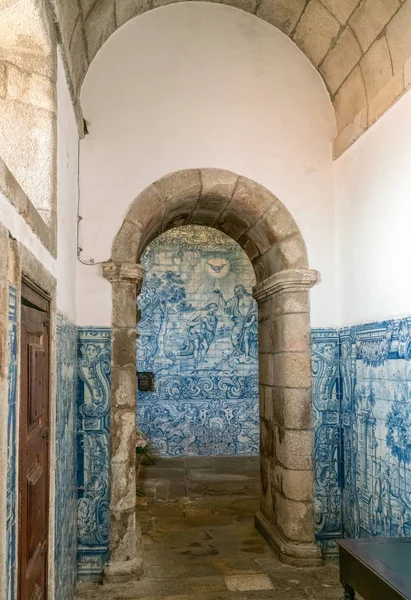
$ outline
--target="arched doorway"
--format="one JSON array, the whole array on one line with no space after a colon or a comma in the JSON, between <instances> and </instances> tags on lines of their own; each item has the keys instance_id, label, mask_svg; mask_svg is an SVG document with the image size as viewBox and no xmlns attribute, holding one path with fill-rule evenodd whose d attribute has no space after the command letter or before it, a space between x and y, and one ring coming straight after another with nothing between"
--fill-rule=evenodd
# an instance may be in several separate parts
<instances>
[{"instance_id":1,"label":"arched doorway","mask_svg":"<svg viewBox=\"0 0 411 600\"><path fill-rule=\"evenodd\" d=\"M188 224L206 225L223 231L240 244L253 263L257 282L253 294L258 304L259 334L260 460L262 485L260 510L256 516L256 525L284 562L301 566L313 566L320 561L320 553L314 539L311 404L311 360L309 290L318 280L318 272L309 269L306 247L297 225L285 206L267 189L253 181L230 172L214 169L191 169L170 174L150 185L134 200L113 243L111 260L103 264L103 274L112 284L111 471L110 534L111 560L105 574L111 576L136 575L142 568L142 559L135 513L135 457L134 450L136 413L136 295L140 292L144 274L138 262L146 246L161 233L173 227Z\"/></svg>"}]
</instances>

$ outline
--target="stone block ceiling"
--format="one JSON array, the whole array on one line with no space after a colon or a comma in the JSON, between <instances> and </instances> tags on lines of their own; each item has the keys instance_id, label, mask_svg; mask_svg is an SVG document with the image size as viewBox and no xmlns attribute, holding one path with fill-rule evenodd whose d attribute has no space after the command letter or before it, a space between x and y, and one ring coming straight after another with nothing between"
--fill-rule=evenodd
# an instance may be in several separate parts
<instances>
[{"instance_id":1,"label":"stone block ceiling","mask_svg":"<svg viewBox=\"0 0 411 600\"><path fill-rule=\"evenodd\" d=\"M226 0L225 3L255 15L280 29L296 43L320 73L330 94L335 110L338 132L334 147L334 156L338 157L411 86L411 0ZM130 19L149 10L172 3L174 0L52 0L57 4L56 11L61 31L62 44L65 49L74 95L78 99L81 85L90 63L100 48L110 35Z\"/></svg>"}]
</instances>

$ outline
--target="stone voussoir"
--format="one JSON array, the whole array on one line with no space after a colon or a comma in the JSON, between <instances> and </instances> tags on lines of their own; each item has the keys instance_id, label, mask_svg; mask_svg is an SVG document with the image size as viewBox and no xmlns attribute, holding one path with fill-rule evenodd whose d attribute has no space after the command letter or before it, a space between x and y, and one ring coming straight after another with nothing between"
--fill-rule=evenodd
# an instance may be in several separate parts
<instances>
[{"instance_id":1,"label":"stone voussoir","mask_svg":"<svg viewBox=\"0 0 411 600\"><path fill-rule=\"evenodd\" d=\"M143 229L154 219L156 219L160 225L166 211L166 204L159 190L152 183L140 193L131 205L127 212L126 219L140 224L141 228Z\"/></svg>"},{"instance_id":2,"label":"stone voussoir","mask_svg":"<svg viewBox=\"0 0 411 600\"><path fill-rule=\"evenodd\" d=\"M201 190L201 178L199 169L190 169L179 171L166 175L152 184L160 194L164 201L168 211L184 202L193 201L197 201L200 196Z\"/></svg>"},{"instance_id":3,"label":"stone voussoir","mask_svg":"<svg viewBox=\"0 0 411 600\"><path fill-rule=\"evenodd\" d=\"M112 260L119 262L137 260L138 251L142 230L141 224L134 221L130 221L126 219L123 223L113 242L112 251Z\"/></svg>"},{"instance_id":4,"label":"stone voussoir","mask_svg":"<svg viewBox=\"0 0 411 600\"><path fill-rule=\"evenodd\" d=\"M236 186L239 179L238 175L230 171L212 168L204 168L200 170L201 180L201 194L199 200L201 203L208 198L217 198L227 202L231 200Z\"/></svg>"}]
</instances>

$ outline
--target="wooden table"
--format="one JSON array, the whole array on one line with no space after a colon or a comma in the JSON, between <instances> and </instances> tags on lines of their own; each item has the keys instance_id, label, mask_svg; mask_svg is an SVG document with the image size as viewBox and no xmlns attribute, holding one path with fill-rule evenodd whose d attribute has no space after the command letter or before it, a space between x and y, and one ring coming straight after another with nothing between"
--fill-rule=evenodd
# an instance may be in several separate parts
<instances>
[{"instance_id":1,"label":"wooden table","mask_svg":"<svg viewBox=\"0 0 411 600\"><path fill-rule=\"evenodd\" d=\"M344 600L355 600L355 590L366 600L398 600L411 599L411 538L363 538L359 539L338 540L339 549L340 579L345 591Z\"/></svg>"}]
</instances>

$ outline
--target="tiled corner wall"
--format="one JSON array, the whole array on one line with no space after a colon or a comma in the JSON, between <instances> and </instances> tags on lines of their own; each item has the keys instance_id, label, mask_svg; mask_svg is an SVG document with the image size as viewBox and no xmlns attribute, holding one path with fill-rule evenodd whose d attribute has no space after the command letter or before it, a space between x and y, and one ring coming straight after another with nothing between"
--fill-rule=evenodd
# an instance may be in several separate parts
<instances>
[{"instance_id":1,"label":"tiled corner wall","mask_svg":"<svg viewBox=\"0 0 411 600\"><path fill-rule=\"evenodd\" d=\"M349 537L382 535L387 536L411 536L411 317L346 328L340 331L341 359L340 364L343 387L341 419L342 423L344 462L343 510L342 515L344 533Z\"/></svg>"},{"instance_id":2,"label":"tiled corner wall","mask_svg":"<svg viewBox=\"0 0 411 600\"><path fill-rule=\"evenodd\" d=\"M55 600L66 600L72 598L77 580L77 512L76 464L76 445L77 439L76 424L77 420L76 409L77 383L77 327L70 322L65 316L57 314L57 374L56 397L56 431L55 514Z\"/></svg>"},{"instance_id":3,"label":"tiled corner wall","mask_svg":"<svg viewBox=\"0 0 411 600\"><path fill-rule=\"evenodd\" d=\"M78 545L78 574L80 579L98 579L101 575L103 567L108 560L109 538L109 464L110 386L111 333L109 328L89 327L79 327L78 332L78 379L77 402L77 471L78 493L78 521L77 525Z\"/></svg>"},{"instance_id":4,"label":"tiled corner wall","mask_svg":"<svg viewBox=\"0 0 411 600\"><path fill-rule=\"evenodd\" d=\"M18 305L17 297L15 288L9 286L8 342L9 361L8 366L8 423L7 446L7 494L6 537L7 541L6 572L6 600L14 600L16 588L16 529L17 525L16 521L17 451L16 432L17 408L17 375L18 371L17 338L18 327L17 323Z\"/></svg>"},{"instance_id":5,"label":"tiled corner wall","mask_svg":"<svg viewBox=\"0 0 411 600\"><path fill-rule=\"evenodd\" d=\"M257 305L252 296L252 287L255 282L253 267L243 250L228 236L212 228L197 226L187 226L170 230L157 238L146 250L141 260L145 273L142 290L137 302L140 313L137 348L138 371L155 373L155 392L138 392L137 427L148 436L155 453L168 456L189 455L254 455L259 453L258 381L258 336Z\"/></svg>"},{"instance_id":6,"label":"tiled corner wall","mask_svg":"<svg viewBox=\"0 0 411 600\"><path fill-rule=\"evenodd\" d=\"M411 317L350 327L339 330L316 330L312 331L313 349L313 407L315 439L314 446L314 466L317 538L325 555L335 553L334 540L339 537L397 536L411 536Z\"/></svg>"}]
</instances>

